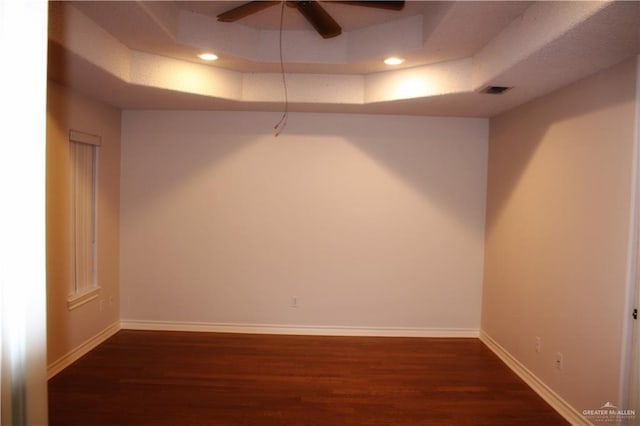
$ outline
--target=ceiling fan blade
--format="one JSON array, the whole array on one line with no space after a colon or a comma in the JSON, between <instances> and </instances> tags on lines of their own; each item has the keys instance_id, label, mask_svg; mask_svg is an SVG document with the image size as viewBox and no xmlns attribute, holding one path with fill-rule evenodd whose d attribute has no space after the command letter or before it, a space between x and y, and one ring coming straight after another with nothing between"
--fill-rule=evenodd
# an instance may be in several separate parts
<instances>
[{"instance_id":1,"label":"ceiling fan blade","mask_svg":"<svg viewBox=\"0 0 640 426\"><path fill-rule=\"evenodd\" d=\"M400 0L397 1L391 0L389 1L331 1L334 3L345 4L375 8L390 10L394 10L398 11L403 9L406 1Z\"/></svg>"},{"instance_id":2,"label":"ceiling fan blade","mask_svg":"<svg viewBox=\"0 0 640 426\"><path fill-rule=\"evenodd\" d=\"M325 39L335 37L341 34L342 30L339 24L315 1L295 1L287 3L292 3L312 25L321 36Z\"/></svg>"},{"instance_id":3,"label":"ceiling fan blade","mask_svg":"<svg viewBox=\"0 0 640 426\"><path fill-rule=\"evenodd\" d=\"M234 22L245 17L280 3L280 1L253 1L244 4L217 15L218 21L225 22Z\"/></svg>"}]
</instances>

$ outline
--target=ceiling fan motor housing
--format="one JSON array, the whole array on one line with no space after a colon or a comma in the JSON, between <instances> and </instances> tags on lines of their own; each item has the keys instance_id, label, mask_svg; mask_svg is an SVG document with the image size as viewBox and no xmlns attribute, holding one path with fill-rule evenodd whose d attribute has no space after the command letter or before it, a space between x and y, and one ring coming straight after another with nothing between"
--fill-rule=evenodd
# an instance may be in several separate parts
<instances>
[{"instance_id":1,"label":"ceiling fan motor housing","mask_svg":"<svg viewBox=\"0 0 640 426\"><path fill-rule=\"evenodd\" d=\"M290 7L297 9L322 37L326 39L338 36L342 33L342 28L334 18L315 0L303 0L295 1L289 0L284 3ZM272 6L281 3L278 1L253 1L239 6L217 16L219 22L234 22ZM390 10L401 10L404 6L405 1L392 1L333 1L336 3L376 8Z\"/></svg>"}]
</instances>

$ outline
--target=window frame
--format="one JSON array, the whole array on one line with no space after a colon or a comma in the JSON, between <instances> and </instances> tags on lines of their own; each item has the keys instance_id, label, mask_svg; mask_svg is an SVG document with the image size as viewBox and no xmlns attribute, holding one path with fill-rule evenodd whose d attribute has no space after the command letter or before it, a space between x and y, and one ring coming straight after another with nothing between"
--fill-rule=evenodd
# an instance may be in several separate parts
<instances>
[{"instance_id":1,"label":"window frame","mask_svg":"<svg viewBox=\"0 0 640 426\"><path fill-rule=\"evenodd\" d=\"M69 310L75 309L99 297L101 288L98 281L98 194L99 148L101 144L101 136L74 130L69 130L69 147L71 168L75 167L75 160L72 156L73 143L91 146L91 160L92 164L91 171L92 178L91 187L91 215L90 220L91 232L91 252L89 256L91 260L91 280L90 285L78 283L77 264L79 258L77 240L77 225L76 216L77 212L75 203L76 193L74 182L70 182L71 194L70 211L73 218L71 222L71 241L70 254L72 261L73 272L67 299L67 306ZM75 179L75 171L70 172L70 180Z\"/></svg>"}]
</instances>

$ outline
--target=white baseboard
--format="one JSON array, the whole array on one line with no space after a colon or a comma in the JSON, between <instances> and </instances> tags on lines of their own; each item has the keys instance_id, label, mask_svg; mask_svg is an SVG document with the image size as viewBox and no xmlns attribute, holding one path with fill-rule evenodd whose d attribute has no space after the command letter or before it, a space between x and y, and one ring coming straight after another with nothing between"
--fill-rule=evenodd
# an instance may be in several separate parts
<instances>
[{"instance_id":1,"label":"white baseboard","mask_svg":"<svg viewBox=\"0 0 640 426\"><path fill-rule=\"evenodd\" d=\"M157 321L121 320L121 329L139 330L184 331L265 334L310 335L341 336L367 336L390 337L438 337L477 338L479 334L479 329L453 328L411 328L389 327L357 327L335 326L302 326L259 324L209 323Z\"/></svg>"},{"instance_id":2,"label":"white baseboard","mask_svg":"<svg viewBox=\"0 0 640 426\"><path fill-rule=\"evenodd\" d=\"M480 334L480 340L490 349L513 371L541 397L571 424L575 426L593 426L593 423L586 419L573 407L556 393L542 381L485 332L481 329Z\"/></svg>"},{"instance_id":3,"label":"white baseboard","mask_svg":"<svg viewBox=\"0 0 640 426\"><path fill-rule=\"evenodd\" d=\"M47 377L50 379L103 342L115 334L121 329L120 322L118 321L109 326L68 353L52 363L47 368Z\"/></svg>"}]
</instances>

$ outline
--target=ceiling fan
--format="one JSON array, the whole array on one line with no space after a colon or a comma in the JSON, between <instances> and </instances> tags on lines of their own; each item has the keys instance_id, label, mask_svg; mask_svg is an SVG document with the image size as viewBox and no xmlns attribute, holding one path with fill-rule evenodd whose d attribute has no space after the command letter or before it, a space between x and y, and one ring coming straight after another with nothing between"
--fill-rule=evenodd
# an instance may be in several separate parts
<instances>
[{"instance_id":1,"label":"ceiling fan","mask_svg":"<svg viewBox=\"0 0 640 426\"><path fill-rule=\"evenodd\" d=\"M312 0L306 1L286 1L286 5L297 9L324 39L335 37L341 34L342 30L340 26L325 10L318 1ZM263 10L267 8L281 3L281 1L251 1L217 15L218 21L225 22L235 22L245 17ZM402 10L406 1L381 1L332 1L336 3L390 10Z\"/></svg>"}]
</instances>

